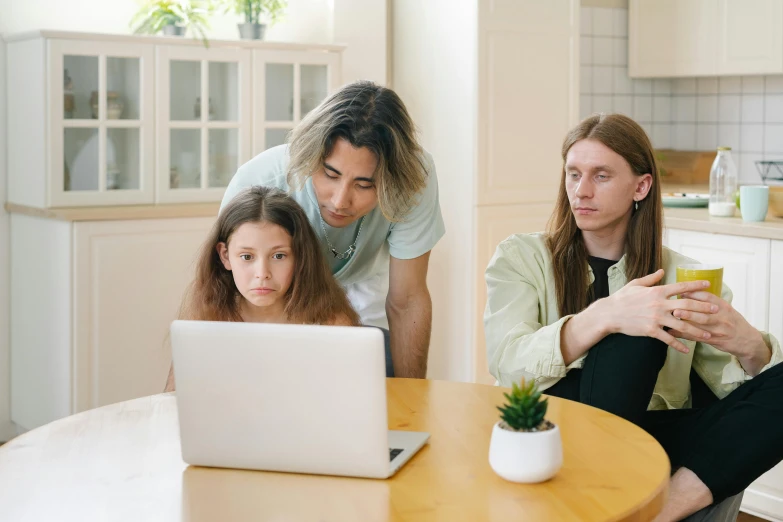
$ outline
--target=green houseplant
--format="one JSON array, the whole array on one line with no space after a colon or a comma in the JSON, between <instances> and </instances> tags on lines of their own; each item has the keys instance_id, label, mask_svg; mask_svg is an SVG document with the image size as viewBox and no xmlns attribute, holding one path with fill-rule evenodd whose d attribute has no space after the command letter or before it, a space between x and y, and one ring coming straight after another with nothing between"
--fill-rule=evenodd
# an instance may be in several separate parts
<instances>
[{"instance_id":1,"label":"green houseplant","mask_svg":"<svg viewBox=\"0 0 783 522\"><path fill-rule=\"evenodd\" d=\"M283 15L289 0L225 0L226 12L232 11L244 17L244 22L238 24L240 38L245 39L263 39L267 25L260 22L263 18L270 26L275 24Z\"/></svg>"},{"instance_id":2,"label":"green houseplant","mask_svg":"<svg viewBox=\"0 0 783 522\"><path fill-rule=\"evenodd\" d=\"M533 380L528 383L523 379L520 385L513 383L511 393L504 393L508 403L498 407L501 419L494 425L490 445L489 459L492 469L504 479L515 482L531 483L544 481L555 475L562 465L562 446L559 428L546 418L548 399L542 399L542 393Z\"/></svg>"},{"instance_id":3,"label":"green houseplant","mask_svg":"<svg viewBox=\"0 0 783 522\"><path fill-rule=\"evenodd\" d=\"M199 37L207 48L208 42L206 33L209 28L208 18L214 11L214 6L210 1L202 0L147 0L131 20L130 24L135 34L156 34L160 32L166 35L182 36L190 28L194 38Z\"/></svg>"}]
</instances>

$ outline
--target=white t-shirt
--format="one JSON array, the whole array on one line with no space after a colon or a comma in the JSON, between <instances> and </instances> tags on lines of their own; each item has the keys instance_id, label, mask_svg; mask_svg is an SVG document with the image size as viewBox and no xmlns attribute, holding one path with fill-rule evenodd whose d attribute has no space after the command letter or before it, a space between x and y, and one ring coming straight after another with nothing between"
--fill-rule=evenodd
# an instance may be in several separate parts
<instances>
[{"instance_id":1,"label":"white t-shirt","mask_svg":"<svg viewBox=\"0 0 783 522\"><path fill-rule=\"evenodd\" d=\"M365 324L388 327L385 312L385 301L388 290L388 279L390 256L400 259L413 259L430 251L446 232L439 205L437 176L431 155L425 153L428 175L426 187L418 196L417 203L402 221L395 223L388 221L377 206L365 217L354 254L348 260L338 260L331 252L323 232L319 208L310 177L301 190L291 192L286 178L289 161L288 145L280 145L263 152L241 166L227 187L220 210L241 190L250 186L258 185L277 188L286 192L302 206L307 215L335 277L345 288L349 298ZM333 228L324 223L329 240L338 252L345 252L356 238L360 219L345 228Z\"/></svg>"}]
</instances>

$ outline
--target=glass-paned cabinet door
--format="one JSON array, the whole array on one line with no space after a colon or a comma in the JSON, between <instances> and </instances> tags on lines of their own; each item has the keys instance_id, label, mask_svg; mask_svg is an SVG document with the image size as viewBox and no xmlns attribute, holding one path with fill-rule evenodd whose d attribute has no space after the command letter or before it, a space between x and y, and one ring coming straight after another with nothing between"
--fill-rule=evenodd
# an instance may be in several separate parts
<instances>
[{"instance_id":1,"label":"glass-paned cabinet door","mask_svg":"<svg viewBox=\"0 0 783 522\"><path fill-rule=\"evenodd\" d=\"M336 48L322 50L304 51L254 50L253 66L254 102L254 154L285 143L291 130L311 111L340 86L341 80L341 52Z\"/></svg>"},{"instance_id":2,"label":"glass-paned cabinet door","mask_svg":"<svg viewBox=\"0 0 783 522\"><path fill-rule=\"evenodd\" d=\"M55 207L154 203L154 197L154 119L153 107L154 85L152 78L154 67L153 46L146 44L83 41L79 40L50 40L48 72L50 107L49 205Z\"/></svg>"},{"instance_id":3,"label":"glass-paned cabinet door","mask_svg":"<svg viewBox=\"0 0 783 522\"><path fill-rule=\"evenodd\" d=\"M162 46L157 48L156 75L158 97L157 114L158 141L157 156L157 201L162 203L171 202L199 202L220 201L229 182L239 166L250 157L251 110L250 79L250 51L242 49Z\"/></svg>"}]
</instances>

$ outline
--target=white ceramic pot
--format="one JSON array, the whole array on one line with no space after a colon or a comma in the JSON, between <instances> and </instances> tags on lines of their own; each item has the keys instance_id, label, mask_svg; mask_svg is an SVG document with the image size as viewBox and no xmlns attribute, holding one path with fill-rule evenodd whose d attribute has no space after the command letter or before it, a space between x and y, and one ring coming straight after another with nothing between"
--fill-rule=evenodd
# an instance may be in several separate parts
<instances>
[{"instance_id":1,"label":"white ceramic pot","mask_svg":"<svg viewBox=\"0 0 783 522\"><path fill-rule=\"evenodd\" d=\"M489 453L489 463L493 470L501 477L512 482L527 483L535 483L547 480L554 476L561 468L563 459L561 438L559 429L556 425L553 429L539 432L516 432L501 428L499 422L494 425L491 439Z\"/></svg>"}]
</instances>

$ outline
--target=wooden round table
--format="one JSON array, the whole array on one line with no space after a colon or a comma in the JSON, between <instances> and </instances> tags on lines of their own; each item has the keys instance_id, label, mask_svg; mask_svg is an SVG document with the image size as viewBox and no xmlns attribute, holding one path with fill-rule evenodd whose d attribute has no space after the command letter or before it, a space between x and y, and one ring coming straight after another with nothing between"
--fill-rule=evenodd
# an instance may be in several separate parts
<instances>
[{"instance_id":1,"label":"wooden round table","mask_svg":"<svg viewBox=\"0 0 783 522\"><path fill-rule=\"evenodd\" d=\"M389 428L431 432L430 442L391 479L375 480L190 467L181 460L175 396L162 394L107 406L68 417L29 432L0 447L0 519L19 521L212 521L217 520L422 521L541 520L545 521L650 520L660 511L666 496L670 469L667 456L654 439L636 426L606 412L573 402L550 397L548 418L561 427L564 451L564 468L550 481L535 485L510 484L494 474L487 461L490 436L504 388L455 382L388 379Z\"/></svg>"}]
</instances>

